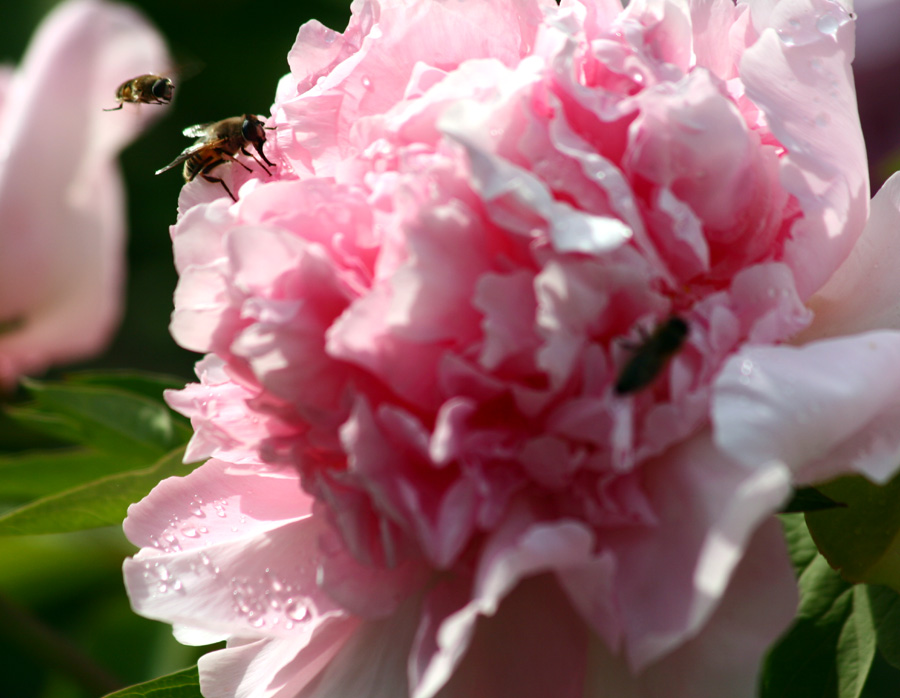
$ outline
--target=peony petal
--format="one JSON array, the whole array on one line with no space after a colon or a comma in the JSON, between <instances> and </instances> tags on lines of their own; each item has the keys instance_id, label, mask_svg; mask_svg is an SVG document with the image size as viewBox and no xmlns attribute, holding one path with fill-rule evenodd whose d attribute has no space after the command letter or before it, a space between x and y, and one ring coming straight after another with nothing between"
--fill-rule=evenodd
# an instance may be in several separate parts
<instances>
[{"instance_id":1,"label":"peony petal","mask_svg":"<svg viewBox=\"0 0 900 698\"><path fill-rule=\"evenodd\" d=\"M636 677L631 674L620 659L613 656L600 641L591 642L585 698L602 698L606 696L622 698L751 698L757 694L760 660L770 645L792 620L797 604L797 593L793 569L783 547L783 535L777 522L772 519L763 525L750 541L721 601L701 633Z\"/></svg>"},{"instance_id":2,"label":"peony petal","mask_svg":"<svg viewBox=\"0 0 900 698\"><path fill-rule=\"evenodd\" d=\"M418 599L412 599L387 620L366 622L359 628L325 669L320 680L306 692L298 694L298 698L346 698L350 696L365 696L369 698L395 698L408 695L406 668L407 657L415 629L418 607Z\"/></svg>"},{"instance_id":3,"label":"peony petal","mask_svg":"<svg viewBox=\"0 0 900 698\"><path fill-rule=\"evenodd\" d=\"M800 344L822 338L881 329L900 329L900 275L892 261L900 256L900 174L894 174L882 187L872 201L870 216L863 233L850 255L823 287L810 299L809 305L815 314L814 323L794 340Z\"/></svg>"},{"instance_id":4,"label":"peony petal","mask_svg":"<svg viewBox=\"0 0 900 698\"><path fill-rule=\"evenodd\" d=\"M294 698L310 685L353 635L359 625L353 619L328 622L318 629L310 641L299 638L273 640L231 641L226 649L209 653L200 658L198 665L202 693L207 698Z\"/></svg>"},{"instance_id":5,"label":"peony petal","mask_svg":"<svg viewBox=\"0 0 900 698\"><path fill-rule=\"evenodd\" d=\"M790 492L789 474L783 466L762 463L750 471L714 448L710 434L702 433L676 447L645 466L645 487L659 524L650 529L610 532L606 536L617 561L617 588L622 615L627 660L632 668L642 670L670 653L687 640L699 633L719 604L752 535L761 522L781 505ZM661 585L653 570L666 569L666 583Z\"/></svg>"},{"instance_id":6,"label":"peony petal","mask_svg":"<svg viewBox=\"0 0 900 698\"><path fill-rule=\"evenodd\" d=\"M850 12L835 0L794 0L778 3L765 20L768 26L755 44L747 49L740 64L740 73L748 95L762 110L773 133L788 151L788 165L781 182L800 202L806 216L793 225L791 240L786 244L785 259L794 271L800 297L806 299L821 286L849 254L863 228L868 210L868 173L866 155L857 111L850 61L854 51L853 23Z\"/></svg>"},{"instance_id":7,"label":"peony petal","mask_svg":"<svg viewBox=\"0 0 900 698\"><path fill-rule=\"evenodd\" d=\"M309 515L313 500L302 495L297 474L289 470L273 472L261 471L261 466L239 466L212 459L185 477L173 477L162 481L140 502L130 506L123 527L130 541L136 545L155 548L164 552L205 548L206 544L253 536L285 523ZM163 532L167 539L159 540Z\"/></svg>"},{"instance_id":8,"label":"peony petal","mask_svg":"<svg viewBox=\"0 0 900 698\"><path fill-rule=\"evenodd\" d=\"M197 627L208 632L251 638L278 637L312 637L320 626L332 618L347 617L317 586L318 541L324 529L318 520L308 517L272 529L255 537L223 542L200 549L161 553L148 548L124 563L126 583L133 608L145 616Z\"/></svg>"},{"instance_id":9,"label":"peony petal","mask_svg":"<svg viewBox=\"0 0 900 698\"><path fill-rule=\"evenodd\" d=\"M712 415L716 444L733 459L754 468L777 462L791 469L799 483L822 482L854 470L881 484L891 478L900 462L900 376L900 333L883 331L815 342L801 347L779 346L748 346L728 361L714 385Z\"/></svg>"},{"instance_id":10,"label":"peony petal","mask_svg":"<svg viewBox=\"0 0 900 698\"><path fill-rule=\"evenodd\" d=\"M613 645L618 641L618 623L610 594L612 566L605 555L594 556L592 534L576 522L542 525L533 523L532 516L520 507L513 512L486 547L468 602L464 593L461 608L454 608L453 590L438 588L428 602L433 618L426 615L427 623L421 627L413 657L414 698L423 698L469 690L480 695L494 695L499 689L498 679L503 675L509 683L519 672L510 672L502 655L494 668L484 658L495 650L481 646L480 633L485 622L503 634L506 623L515 621L504 617L504 604L524 588L535 588L528 579L549 571L555 572L572 601L589 622ZM581 648L586 639L585 631L573 617L573 608L552 588L548 588L546 600L554 610L543 616L536 612L529 614L528 623L559 624L565 644L559 657L546 655L546 665L525 645L524 650L532 659L525 664L536 670L517 691L525 691L525 695L545 695L550 681L557 681L563 696L581 685ZM543 582L534 582L538 588L546 588ZM501 646L509 645L511 638L502 642ZM523 634L519 642L528 643ZM471 666L465 667L471 654ZM561 669L564 676L555 674Z\"/></svg>"},{"instance_id":11,"label":"peony petal","mask_svg":"<svg viewBox=\"0 0 900 698\"><path fill-rule=\"evenodd\" d=\"M519 698L543 698L550 696L561 698L582 698L586 668L587 630L551 576L542 576L520 584L500 605L495 615L479 621L468 651L446 686L436 694L421 688L412 694L413 698L468 698L472 696L483 698L503 698L510 695Z\"/></svg>"}]
</instances>

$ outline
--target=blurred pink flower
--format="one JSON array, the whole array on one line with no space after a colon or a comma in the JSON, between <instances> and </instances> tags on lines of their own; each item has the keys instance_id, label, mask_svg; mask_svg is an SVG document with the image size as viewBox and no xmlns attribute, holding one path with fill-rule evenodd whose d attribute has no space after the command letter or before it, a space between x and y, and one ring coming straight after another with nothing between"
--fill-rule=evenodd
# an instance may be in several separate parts
<instances>
[{"instance_id":1,"label":"blurred pink flower","mask_svg":"<svg viewBox=\"0 0 900 698\"><path fill-rule=\"evenodd\" d=\"M23 374L40 372L52 364L83 358L103 349L118 321L123 291L125 220L123 185L116 159L118 152L140 132L159 111L129 108L109 114L102 109L115 105L115 90L122 82L145 72L164 71L170 62L162 38L134 8L92 0L72 0L57 7L41 24L18 71L6 68L0 80L0 328L0 386Z\"/></svg>"},{"instance_id":2,"label":"blurred pink flower","mask_svg":"<svg viewBox=\"0 0 900 698\"><path fill-rule=\"evenodd\" d=\"M213 458L187 477L167 479L129 512L125 532L141 550L124 568L135 610L172 623L181 642L228 640L228 647L200 659L201 685L207 698L644 696L675 698L754 696L760 657L793 617L795 582L774 513L796 486L852 469L883 481L900 461L900 334L876 331L785 346L802 331L823 338L878 326L848 326L841 299L878 279L840 265L858 265L869 201L866 161L850 71L854 43L852 13L830 0L803 0L765 5L636 0L625 9L610 1L358 1L344 35L312 22L302 27L277 93L267 155L280 166L274 176L229 165L220 170L240 200L234 204L221 186L197 180L184 188L173 236L180 279L171 331L182 346L209 355L197 366L200 383L168 396L196 427L188 459ZM689 334L668 363L658 362L643 386L615 386L643 337L674 317L686 322ZM895 181L877 201L866 241L878 240L896 213Z\"/></svg>"}]
</instances>

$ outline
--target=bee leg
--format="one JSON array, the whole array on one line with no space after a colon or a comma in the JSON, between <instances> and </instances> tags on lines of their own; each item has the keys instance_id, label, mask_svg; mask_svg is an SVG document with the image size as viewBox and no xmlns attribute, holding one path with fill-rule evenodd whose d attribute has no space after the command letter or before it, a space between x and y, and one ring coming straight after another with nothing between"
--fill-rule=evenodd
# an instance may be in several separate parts
<instances>
[{"instance_id":1,"label":"bee leg","mask_svg":"<svg viewBox=\"0 0 900 698\"><path fill-rule=\"evenodd\" d=\"M120 102L117 107L107 109L105 108L104 107L103 111L111 111L120 110L124 107L124 102Z\"/></svg>"},{"instance_id":2,"label":"bee leg","mask_svg":"<svg viewBox=\"0 0 900 698\"><path fill-rule=\"evenodd\" d=\"M205 173L201 175L205 181L212 183L220 183L235 203L237 199L225 183L221 178L213 177Z\"/></svg>"},{"instance_id":3,"label":"bee leg","mask_svg":"<svg viewBox=\"0 0 900 698\"><path fill-rule=\"evenodd\" d=\"M266 167L253 153L249 151L245 148L241 148L241 152L250 157L271 177L271 173ZM274 164L265 159L265 157L263 154L263 158L267 164L268 164L274 168Z\"/></svg>"},{"instance_id":4,"label":"bee leg","mask_svg":"<svg viewBox=\"0 0 900 698\"><path fill-rule=\"evenodd\" d=\"M221 156L223 160L227 160L235 163L239 165L249 172L252 172L252 168L251 168L244 163L237 159L230 153L226 151L217 149L216 152Z\"/></svg>"}]
</instances>

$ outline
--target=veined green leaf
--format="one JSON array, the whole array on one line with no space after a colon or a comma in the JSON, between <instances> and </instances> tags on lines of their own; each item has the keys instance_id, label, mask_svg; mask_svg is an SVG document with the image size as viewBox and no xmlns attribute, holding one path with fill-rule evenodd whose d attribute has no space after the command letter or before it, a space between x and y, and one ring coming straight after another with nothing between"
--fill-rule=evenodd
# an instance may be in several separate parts
<instances>
[{"instance_id":1,"label":"veined green leaf","mask_svg":"<svg viewBox=\"0 0 900 698\"><path fill-rule=\"evenodd\" d=\"M26 385L35 400L35 408L60 415L76 429L78 442L101 451L114 453L128 452L137 457L152 461L189 438L189 430L173 421L170 410L158 402L142 396L107 387L84 385L69 385L42 383L27 380Z\"/></svg>"},{"instance_id":2,"label":"veined green leaf","mask_svg":"<svg viewBox=\"0 0 900 698\"><path fill-rule=\"evenodd\" d=\"M20 448L38 444L45 448L57 444L70 445L80 443L81 431L72 419L58 414L53 414L30 407L23 406L5 407L3 415L4 427L11 432L9 442ZM23 444L17 437L27 432L30 435Z\"/></svg>"},{"instance_id":3,"label":"veined green leaf","mask_svg":"<svg viewBox=\"0 0 900 698\"><path fill-rule=\"evenodd\" d=\"M199 674L196 666L124 689L108 695L103 698L202 698L200 693Z\"/></svg>"},{"instance_id":4,"label":"veined green leaf","mask_svg":"<svg viewBox=\"0 0 900 698\"><path fill-rule=\"evenodd\" d=\"M134 457L128 453L114 454L97 452L89 449L69 448L44 451L29 451L7 456L0 456L0 500L23 501L52 494L97 480L108 475L148 466L147 462Z\"/></svg>"},{"instance_id":5,"label":"veined green leaf","mask_svg":"<svg viewBox=\"0 0 900 698\"><path fill-rule=\"evenodd\" d=\"M761 686L761 698L859 698L874 657L874 623L865 587L855 588L832 569L821 554L809 554L815 549L802 516L795 514L782 517L792 558L798 573L800 604L794 624L770 651L765 664Z\"/></svg>"},{"instance_id":6,"label":"veined green leaf","mask_svg":"<svg viewBox=\"0 0 900 698\"><path fill-rule=\"evenodd\" d=\"M900 669L900 596L891 588L882 586L868 585L867 589L875 623L878 650L886 661L896 669Z\"/></svg>"},{"instance_id":7,"label":"veined green leaf","mask_svg":"<svg viewBox=\"0 0 900 698\"><path fill-rule=\"evenodd\" d=\"M14 510L0 517L0 535L25 535L67 532L120 524L125 517L129 504L139 501L161 480L167 477L186 475L194 469L195 464L182 464L184 448L180 447L148 468L108 476L91 483L63 492L48 496Z\"/></svg>"},{"instance_id":8,"label":"veined green leaf","mask_svg":"<svg viewBox=\"0 0 900 698\"><path fill-rule=\"evenodd\" d=\"M163 404L163 392L168 389L179 389L185 386L185 380L173 376L144 372L121 370L123 371L83 371L66 375L66 383L70 385L86 385L111 388L142 396Z\"/></svg>"},{"instance_id":9,"label":"veined green leaf","mask_svg":"<svg viewBox=\"0 0 900 698\"><path fill-rule=\"evenodd\" d=\"M848 616L842 628L838 639L836 658L837 662L838 694L841 698L859 698L862 694L875 655L876 643L875 625L867 592L866 585L855 585L852 590L852 612Z\"/></svg>"}]
</instances>

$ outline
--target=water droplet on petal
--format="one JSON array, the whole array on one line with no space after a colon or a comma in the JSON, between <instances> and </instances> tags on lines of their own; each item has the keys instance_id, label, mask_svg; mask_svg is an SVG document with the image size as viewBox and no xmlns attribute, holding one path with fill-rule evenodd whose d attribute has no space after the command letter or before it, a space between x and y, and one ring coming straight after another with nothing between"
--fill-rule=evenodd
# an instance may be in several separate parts
<instances>
[{"instance_id":1,"label":"water droplet on petal","mask_svg":"<svg viewBox=\"0 0 900 698\"><path fill-rule=\"evenodd\" d=\"M832 35L836 34L842 23L834 16L829 13L818 18L816 22L816 27L822 34Z\"/></svg>"},{"instance_id":2,"label":"water droplet on petal","mask_svg":"<svg viewBox=\"0 0 900 698\"><path fill-rule=\"evenodd\" d=\"M305 604L300 603L293 599L288 599L284 608L285 614L290 620L297 621L301 621L307 618L309 614L309 611Z\"/></svg>"},{"instance_id":3,"label":"water droplet on petal","mask_svg":"<svg viewBox=\"0 0 900 698\"><path fill-rule=\"evenodd\" d=\"M779 30L777 34L782 43L788 46L792 46L796 43L793 35Z\"/></svg>"}]
</instances>

